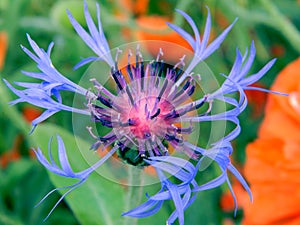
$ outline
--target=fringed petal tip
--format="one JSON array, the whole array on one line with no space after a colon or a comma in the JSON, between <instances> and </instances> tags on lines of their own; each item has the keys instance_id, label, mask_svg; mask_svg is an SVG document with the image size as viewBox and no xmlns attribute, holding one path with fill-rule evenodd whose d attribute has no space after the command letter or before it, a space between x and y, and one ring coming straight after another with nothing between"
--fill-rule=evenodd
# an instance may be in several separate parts
<instances>
[{"instance_id":1,"label":"fringed petal tip","mask_svg":"<svg viewBox=\"0 0 300 225\"><path fill-rule=\"evenodd\" d=\"M39 162L48 170L58 175L63 177L79 179L79 181L72 185L60 188L56 188L49 192L37 205L37 206L41 204L45 199L55 191L60 190L69 189L64 193L51 210L45 219L46 221L50 215L53 211L66 195L67 195L72 191L77 188L85 182L91 173L101 165L117 150L117 146L113 149L96 163L92 166L80 172L74 172L70 165L66 151L65 146L61 137L57 133L56 137L58 144L58 160L60 164L60 167L57 165L52 156L51 149L51 145L52 137L49 142L48 147L50 161L46 158L40 148L34 149L33 150L36 155Z\"/></svg>"},{"instance_id":2,"label":"fringed petal tip","mask_svg":"<svg viewBox=\"0 0 300 225\"><path fill-rule=\"evenodd\" d=\"M69 189L69 190L65 192L55 204L52 208L48 214L43 220L44 223L50 216L55 209L64 198L71 192L82 185L85 181L85 179L83 179L72 185L63 187L61 188L56 188L52 190L41 199L35 206L36 207L38 207L46 198L50 196L53 192L61 190Z\"/></svg>"},{"instance_id":3,"label":"fringed petal tip","mask_svg":"<svg viewBox=\"0 0 300 225\"><path fill-rule=\"evenodd\" d=\"M36 118L31 122L32 126L32 128L29 134L32 134L35 129L37 126L39 124L44 121L50 117L54 114L58 112L60 110L47 110L43 112L40 116Z\"/></svg>"},{"instance_id":4,"label":"fringed petal tip","mask_svg":"<svg viewBox=\"0 0 300 225\"><path fill-rule=\"evenodd\" d=\"M102 60L102 61L104 60L98 57L90 57L83 59L83 60L76 64L73 68L73 70L76 70L80 68L85 65L94 61L98 61Z\"/></svg>"},{"instance_id":5,"label":"fringed petal tip","mask_svg":"<svg viewBox=\"0 0 300 225\"><path fill-rule=\"evenodd\" d=\"M73 172L69 163L64 144L62 138L58 135L56 135L57 140L58 144L58 158L60 165L60 167L56 164L52 157L51 148L52 137L49 141L48 144L48 151L49 153L50 161L46 158L40 148L39 149L33 151L36 153L37 158L42 165L48 170L60 176L71 178L76 178L81 180L86 178L84 177L78 176L78 174Z\"/></svg>"},{"instance_id":6,"label":"fringed petal tip","mask_svg":"<svg viewBox=\"0 0 300 225\"><path fill-rule=\"evenodd\" d=\"M190 44L194 51L194 56L192 60L186 70L183 76L182 76L175 82L178 87L184 80L200 62L204 60L217 50L220 46L226 37L229 32L237 21L237 18L215 39L208 45L211 29L211 17L209 8L207 6L207 15L205 28L203 34L202 41L200 37L200 33L195 23L191 17L186 13L180 9L176 9L176 13L177 12L182 15L191 27L193 31L193 36L191 35L181 28L173 24L167 23L169 27L179 34L183 38Z\"/></svg>"},{"instance_id":7,"label":"fringed petal tip","mask_svg":"<svg viewBox=\"0 0 300 225\"><path fill-rule=\"evenodd\" d=\"M139 206L127 212L122 213L121 215L123 216L127 216L137 218L142 218L147 217L153 215L158 212L161 208L163 204L163 201L157 201L149 200Z\"/></svg>"},{"instance_id":8,"label":"fringed petal tip","mask_svg":"<svg viewBox=\"0 0 300 225\"><path fill-rule=\"evenodd\" d=\"M45 157L41 149L40 148L34 149L33 150L38 160L45 168L51 172L63 177L80 179L79 180L79 181L72 185L54 189L44 196L35 207L39 206L42 202L54 192L59 190L63 190L68 189L55 204L44 220L45 221L46 221L54 210L63 199L66 195L67 195L72 191L77 188L84 183L90 174L91 173L85 173L85 171L80 172L78 173L74 173L69 163L67 156L65 147L62 139L59 135L55 135L58 143L58 158L60 165L60 167L56 164L52 156L51 150L51 146L52 138L49 140L48 147L50 161Z\"/></svg>"},{"instance_id":9,"label":"fringed petal tip","mask_svg":"<svg viewBox=\"0 0 300 225\"><path fill-rule=\"evenodd\" d=\"M95 24L92 18L88 9L88 6L86 1L84 1L84 14L88 30L85 30L78 22L73 16L71 12L67 9L67 14L71 23L73 27L77 33L85 43L99 58L107 63L110 67L114 66L114 62L110 53L110 49L106 38L105 38L100 19L100 8L98 4L96 4L97 10L98 28Z\"/></svg>"},{"instance_id":10,"label":"fringed petal tip","mask_svg":"<svg viewBox=\"0 0 300 225\"><path fill-rule=\"evenodd\" d=\"M30 131L29 130L29 135L31 135L33 133L37 126L37 124L33 125L35 124L32 124L32 127Z\"/></svg>"}]
</instances>

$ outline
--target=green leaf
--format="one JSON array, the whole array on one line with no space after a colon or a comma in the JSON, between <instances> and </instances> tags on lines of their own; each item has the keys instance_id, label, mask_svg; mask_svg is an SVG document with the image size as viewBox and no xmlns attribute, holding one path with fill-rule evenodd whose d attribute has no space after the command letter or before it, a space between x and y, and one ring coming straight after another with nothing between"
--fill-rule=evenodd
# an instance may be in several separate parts
<instances>
[{"instance_id":1,"label":"green leaf","mask_svg":"<svg viewBox=\"0 0 300 225\"><path fill-rule=\"evenodd\" d=\"M5 169L0 170L0 177L1 181L0 186L0 224L8 225L13 224L20 225L24 224L29 225L51 225L58 224L73 225L77 224L75 219L65 205L60 205L57 209L57 217L52 217L44 223L43 220L46 214L50 211L52 206L60 198L56 193L48 200L47 204L43 204L36 208L34 207L39 201L48 191L48 190L53 188L45 171L37 162L29 159L21 159L15 162L11 162Z\"/></svg>"},{"instance_id":2,"label":"green leaf","mask_svg":"<svg viewBox=\"0 0 300 225\"><path fill-rule=\"evenodd\" d=\"M0 222L1 224L10 225L23 225L23 223L22 223L17 219L9 216L4 213L0 212Z\"/></svg>"},{"instance_id":3,"label":"green leaf","mask_svg":"<svg viewBox=\"0 0 300 225\"><path fill-rule=\"evenodd\" d=\"M66 198L67 203L73 211L76 217L82 225L88 225L92 224L97 225L112 225L120 223L124 205L124 190L121 185L108 180L96 173L93 173L82 186L69 194ZM33 137L38 145L47 156L48 154L47 144L51 136L53 136L58 133L64 141L70 162L74 171L81 171L88 167L86 161L83 157L78 147L79 146L88 153L86 157L94 158L98 158L93 151L89 151L90 143L87 143L77 138L75 142L74 136L63 129L56 126L48 124L44 124L39 126L33 135ZM69 179L65 178L49 173L51 180L56 187L63 187L70 184ZM109 173L109 167L104 164L101 167L101 171ZM53 153L57 151L57 150L53 144ZM54 155L55 160L57 160L57 155ZM77 182L75 179L73 183Z\"/></svg>"}]
</instances>

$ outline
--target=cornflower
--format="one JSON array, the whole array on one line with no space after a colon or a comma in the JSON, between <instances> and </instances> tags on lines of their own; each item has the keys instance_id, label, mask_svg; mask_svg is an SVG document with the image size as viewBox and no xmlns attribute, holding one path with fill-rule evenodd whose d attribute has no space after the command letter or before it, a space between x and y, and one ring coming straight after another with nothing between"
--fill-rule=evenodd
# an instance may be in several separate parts
<instances>
[{"instance_id":1,"label":"cornflower","mask_svg":"<svg viewBox=\"0 0 300 225\"><path fill-rule=\"evenodd\" d=\"M26 75L43 81L35 83L15 82L22 90L17 89L4 79L6 84L19 98L9 104L24 102L46 109L39 117L32 121L33 129L40 123L56 113L63 110L88 116L94 122L112 130L103 136L95 136L91 128L87 129L93 137L97 139L90 148L96 150L101 146L112 146L111 150L92 166L80 172L74 172L70 164L62 138L57 134L60 167L53 159L50 148L50 160L46 158L40 148L34 150L39 161L49 171L63 177L78 179L78 182L70 186L54 189L43 198L40 203L56 190L68 189L51 210L46 219L65 196L85 182L90 175L109 158L117 152L119 157L124 161L141 169L148 166L153 166L161 183L161 188L154 196L147 196L147 201L122 215L141 218L152 215L159 211L165 201L172 200L176 208L167 220L167 224L172 224L177 218L180 225L184 225L184 212L193 202L199 192L217 187L227 182L236 203L236 200L228 176L228 172L232 173L241 183L248 193L252 201L252 194L246 182L238 171L231 163L229 158L233 150L231 141L237 137L241 130L238 117L247 105L247 100L244 90L270 91L249 86L262 77L274 64L275 60L271 60L258 73L247 75L255 58L255 45L251 43L250 52L243 55L237 48L235 61L229 74L222 74L226 79L219 88L192 101L199 77L193 73L195 67L217 50L233 26L236 20L208 45L211 27L211 20L209 8L202 40L196 25L190 16L181 10L175 10L183 16L194 32L193 36L178 26L168 23L170 27L185 39L193 49L193 56L191 62L186 66L184 56L173 66L163 62L163 49L159 51L155 60L149 61L144 60L138 46L135 55L135 62L131 64L132 51L128 53L128 65L124 68L118 68L118 58L120 53L118 49L114 60L100 22L100 8L97 3L97 13L98 27L94 22L89 12L86 1L84 1L84 13L88 31L83 28L67 10L69 18L76 32L95 55L81 61L75 68L99 60L105 62L110 68L112 78L116 85L116 95L95 79L91 79L93 87L88 89L80 86L63 76L52 64L50 56L54 43L50 44L47 51L43 50L27 35L32 51L22 46L23 51L35 62L40 72L32 72L22 71ZM194 126L202 122L228 121L234 124L235 128L204 148L191 143L188 139L195 131ZM204 184L198 184L195 178L207 157L216 163L221 171L220 175ZM66 91L85 96L87 100L81 109L64 104L62 100L61 91ZM217 102L222 102L230 107L223 112L214 113L212 109ZM171 146L178 154L171 154L169 150Z\"/></svg>"}]
</instances>

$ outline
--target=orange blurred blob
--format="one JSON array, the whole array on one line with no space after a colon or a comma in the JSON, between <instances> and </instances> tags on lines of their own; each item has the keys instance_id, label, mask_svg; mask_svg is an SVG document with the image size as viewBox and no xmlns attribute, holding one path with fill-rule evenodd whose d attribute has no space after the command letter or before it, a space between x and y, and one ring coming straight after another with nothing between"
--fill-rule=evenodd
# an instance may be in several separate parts
<instances>
[{"instance_id":1,"label":"orange blurred blob","mask_svg":"<svg viewBox=\"0 0 300 225\"><path fill-rule=\"evenodd\" d=\"M250 183L253 194L254 203L243 203L245 216L242 225L293 225L300 224L300 183L299 179L300 175L300 81L300 59L297 59L280 72L272 88L274 90L290 94L290 96L286 97L275 95L269 95L265 114L265 118L261 126L258 139L252 143L248 145L246 150L247 158L245 166L245 177Z\"/></svg>"},{"instance_id":2,"label":"orange blurred blob","mask_svg":"<svg viewBox=\"0 0 300 225\"><path fill-rule=\"evenodd\" d=\"M8 45L8 38L6 32L2 31L1 33L0 31L0 70L2 70L2 67L3 69L6 54Z\"/></svg>"},{"instance_id":3,"label":"orange blurred blob","mask_svg":"<svg viewBox=\"0 0 300 225\"><path fill-rule=\"evenodd\" d=\"M274 57L281 57L285 55L285 50L284 46L283 46L279 44L276 44L271 47L271 52Z\"/></svg>"},{"instance_id":4,"label":"orange blurred blob","mask_svg":"<svg viewBox=\"0 0 300 225\"><path fill-rule=\"evenodd\" d=\"M238 196L237 200L238 208L240 208L246 203L244 202L249 202L249 198L248 194L244 189L240 183L238 181L234 180L233 185L232 185L234 193ZM220 206L223 212L233 212L235 208L234 201L233 197L230 191L228 189L221 197L220 202Z\"/></svg>"},{"instance_id":5,"label":"orange blurred blob","mask_svg":"<svg viewBox=\"0 0 300 225\"><path fill-rule=\"evenodd\" d=\"M151 40L162 41L158 42L147 43L146 46L147 49L151 55L155 56L159 53L159 49L162 48L163 52L167 54L167 59L173 62L178 62L181 57L186 54L186 48L191 50L191 46L178 34L167 26L166 22L170 21L170 19L165 17L153 15L151 16L142 16L137 18L136 22L139 27L135 32L135 36L138 41L147 41ZM163 42L170 42L179 46L174 51L174 45L169 45Z\"/></svg>"},{"instance_id":6,"label":"orange blurred blob","mask_svg":"<svg viewBox=\"0 0 300 225\"><path fill-rule=\"evenodd\" d=\"M216 21L219 26L224 29L228 27L230 24L230 23L222 11L218 10L216 12Z\"/></svg>"},{"instance_id":7,"label":"orange blurred blob","mask_svg":"<svg viewBox=\"0 0 300 225\"><path fill-rule=\"evenodd\" d=\"M0 156L0 164L2 168L8 167L7 166L10 162L15 161L19 159L20 159L21 155L20 156L19 148L21 144L23 141L23 139L21 135L18 135L15 139L13 145L12 149L11 149Z\"/></svg>"},{"instance_id":8,"label":"orange blurred blob","mask_svg":"<svg viewBox=\"0 0 300 225\"><path fill-rule=\"evenodd\" d=\"M134 14L137 15L139 15L147 13L149 0L119 0L119 2L125 9L125 10L129 11Z\"/></svg>"},{"instance_id":9,"label":"orange blurred blob","mask_svg":"<svg viewBox=\"0 0 300 225\"><path fill-rule=\"evenodd\" d=\"M22 111L22 113L26 121L31 122L39 116L40 116L42 112L41 111L40 109L34 108L30 106L26 106L28 107L24 107Z\"/></svg>"},{"instance_id":10,"label":"orange blurred blob","mask_svg":"<svg viewBox=\"0 0 300 225\"><path fill-rule=\"evenodd\" d=\"M222 225L234 225L235 224L233 220L228 218L225 218L224 220L223 218Z\"/></svg>"},{"instance_id":11,"label":"orange blurred blob","mask_svg":"<svg viewBox=\"0 0 300 225\"><path fill-rule=\"evenodd\" d=\"M246 90L245 92L247 96L249 104L252 110L252 112L251 116L255 119L260 117L261 116L262 116L266 102L267 97L267 93L265 92L249 90ZM257 83L255 83L255 84L251 86L261 88L266 88L263 84Z\"/></svg>"},{"instance_id":12,"label":"orange blurred blob","mask_svg":"<svg viewBox=\"0 0 300 225\"><path fill-rule=\"evenodd\" d=\"M156 171L154 167L152 166L146 166L145 168L144 166L144 171L148 174L152 176L156 176Z\"/></svg>"}]
</instances>

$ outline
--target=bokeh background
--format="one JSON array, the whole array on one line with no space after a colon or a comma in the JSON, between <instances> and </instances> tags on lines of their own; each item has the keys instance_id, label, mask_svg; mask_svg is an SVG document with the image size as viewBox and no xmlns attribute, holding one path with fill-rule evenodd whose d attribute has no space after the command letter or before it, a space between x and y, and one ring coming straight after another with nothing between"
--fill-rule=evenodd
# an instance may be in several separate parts
<instances>
[{"instance_id":1,"label":"bokeh background","mask_svg":"<svg viewBox=\"0 0 300 225\"><path fill-rule=\"evenodd\" d=\"M206 5L210 8L213 22L212 37L216 36L238 16L238 21L218 51L205 61L215 71L228 73L234 61L236 46L244 52L254 39L257 50L257 55L251 72L255 73L273 58L277 58L277 62L264 78L254 85L269 89L280 72L281 77L273 89L293 94L291 98L281 99L271 98L260 92L247 92L249 106L241 116L242 133L234 142L235 149L232 160L249 181L254 193L254 204L250 205L241 187L233 180L235 190L239 200L239 209L236 217L233 216L234 205L225 184L219 188L201 193L193 205L185 213L187 225L273 224L299 224L300 210L298 204L300 184L298 180L300 168L297 158L300 145L298 140L300 116L300 62L290 63L298 58L300 51L300 2L295 0L163 0L99 0L103 27L110 46L114 48L125 43L146 40L159 40L173 42L184 47L190 47L164 24L166 20L191 30L182 17L174 12L176 8L186 11L196 22L201 31L204 26L207 13ZM51 177L37 161L31 149L39 145L46 146L49 139L47 133L62 131L71 141L72 117L63 111L47 120L39 135L29 135L31 121L43 112L39 109L24 103L10 108L7 103L15 98L0 80L0 224L9 225L61 224L68 225L82 224L87 225L92 224L107 225L106 213L111 218L118 218L111 224L123 224L117 206L124 203L122 194L126 187L111 187L108 182L94 184L97 193L97 185L102 186L98 191L99 199L103 204L94 205L88 201L90 189L77 190L61 203L47 221L42 222L60 196L57 192L38 207L33 208L45 194L56 185L56 178ZM71 68L83 57L90 56L91 52L74 32L66 14L66 9L70 10L80 23L85 25L82 0L0 0L0 76L10 81L32 81L21 74L20 70L35 71L35 64L21 51L20 44L27 46L26 32L42 47L46 48L51 41L56 42L51 58L59 71L75 82L79 81L86 68L81 68L75 71ZM163 224L172 209L172 204L166 204L161 212L156 216L140 220L137 224ZM89 0L89 8L95 13L95 1ZM209 168L206 177L214 173L213 168ZM89 205L84 211L78 204ZM73 96L65 96L71 103ZM277 208L281 213L272 213ZM289 63L289 69L282 71ZM287 197L291 192L294 198ZM73 203L80 198L80 203ZM98 207L108 208L103 210Z\"/></svg>"}]
</instances>

